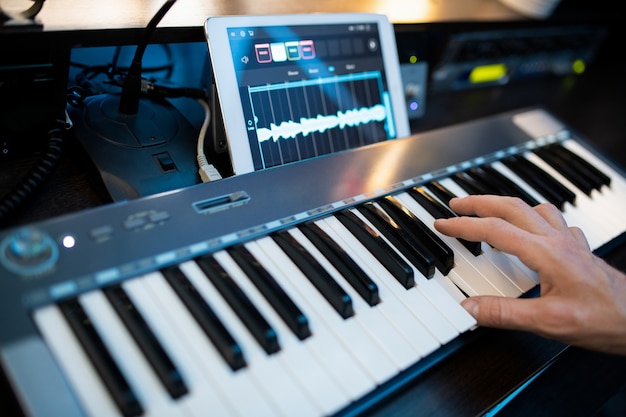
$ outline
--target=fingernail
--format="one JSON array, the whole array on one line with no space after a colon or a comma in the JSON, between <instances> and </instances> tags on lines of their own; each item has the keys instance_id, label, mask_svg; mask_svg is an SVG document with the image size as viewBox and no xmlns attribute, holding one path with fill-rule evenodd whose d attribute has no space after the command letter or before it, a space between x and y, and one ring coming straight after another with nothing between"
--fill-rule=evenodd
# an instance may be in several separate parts
<instances>
[{"instance_id":1,"label":"fingernail","mask_svg":"<svg viewBox=\"0 0 626 417\"><path fill-rule=\"evenodd\" d=\"M464 309L469 312L472 316L476 317L478 313L479 306L477 302L471 299L465 299L461 304Z\"/></svg>"}]
</instances>

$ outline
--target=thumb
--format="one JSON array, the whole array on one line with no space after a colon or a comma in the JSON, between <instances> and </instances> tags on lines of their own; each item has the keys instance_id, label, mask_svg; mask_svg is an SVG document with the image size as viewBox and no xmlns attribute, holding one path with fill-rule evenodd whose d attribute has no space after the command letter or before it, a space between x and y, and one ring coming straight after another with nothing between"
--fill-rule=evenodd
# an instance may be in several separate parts
<instances>
[{"instance_id":1,"label":"thumb","mask_svg":"<svg viewBox=\"0 0 626 417\"><path fill-rule=\"evenodd\" d=\"M533 299L519 299L496 296L474 296L464 300L461 304L476 320L479 325L489 327L522 330L526 330L536 321L534 318L538 310L533 307Z\"/></svg>"}]
</instances>

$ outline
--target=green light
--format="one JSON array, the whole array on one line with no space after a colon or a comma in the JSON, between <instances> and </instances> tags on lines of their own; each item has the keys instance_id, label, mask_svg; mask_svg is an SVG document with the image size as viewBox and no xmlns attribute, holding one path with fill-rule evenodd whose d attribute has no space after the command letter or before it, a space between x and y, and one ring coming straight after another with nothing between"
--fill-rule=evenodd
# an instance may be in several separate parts
<instances>
[{"instance_id":1,"label":"green light","mask_svg":"<svg viewBox=\"0 0 626 417\"><path fill-rule=\"evenodd\" d=\"M507 69L506 65L502 64L492 64L488 65L484 65L475 67L470 73L469 78L470 83L477 83L492 82L497 81L505 77L507 73Z\"/></svg>"},{"instance_id":2,"label":"green light","mask_svg":"<svg viewBox=\"0 0 626 417\"><path fill-rule=\"evenodd\" d=\"M585 71L586 67L584 60L578 59L572 63L572 71L576 74L581 74Z\"/></svg>"},{"instance_id":3,"label":"green light","mask_svg":"<svg viewBox=\"0 0 626 417\"><path fill-rule=\"evenodd\" d=\"M410 56L409 61L411 64L415 64L417 61L418 60L416 56L415 55L411 55L413 56Z\"/></svg>"}]
</instances>

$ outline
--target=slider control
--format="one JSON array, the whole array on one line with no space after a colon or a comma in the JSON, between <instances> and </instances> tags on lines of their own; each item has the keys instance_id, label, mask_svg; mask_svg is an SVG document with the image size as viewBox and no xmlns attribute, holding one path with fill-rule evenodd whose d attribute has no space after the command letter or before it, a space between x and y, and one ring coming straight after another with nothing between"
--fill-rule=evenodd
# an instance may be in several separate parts
<instances>
[{"instance_id":1,"label":"slider control","mask_svg":"<svg viewBox=\"0 0 626 417\"><path fill-rule=\"evenodd\" d=\"M250 196L244 191L237 191L232 193L200 201L193 203L193 207L198 213L213 212L218 211L246 203L250 200Z\"/></svg>"}]
</instances>

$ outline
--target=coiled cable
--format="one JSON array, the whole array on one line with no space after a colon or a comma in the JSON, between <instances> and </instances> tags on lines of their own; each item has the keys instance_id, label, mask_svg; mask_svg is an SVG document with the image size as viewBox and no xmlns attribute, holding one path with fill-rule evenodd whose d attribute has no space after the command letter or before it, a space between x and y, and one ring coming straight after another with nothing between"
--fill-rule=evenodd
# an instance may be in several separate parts
<instances>
[{"instance_id":1,"label":"coiled cable","mask_svg":"<svg viewBox=\"0 0 626 417\"><path fill-rule=\"evenodd\" d=\"M65 129L67 129L67 123L62 123L63 127L55 127L48 132L48 141L47 146L40 159L25 175L12 190L7 193L0 201L0 224L2 224L15 214L20 207L39 190L41 186L51 175L57 166L62 155L65 139Z\"/></svg>"}]
</instances>

